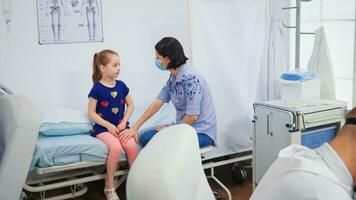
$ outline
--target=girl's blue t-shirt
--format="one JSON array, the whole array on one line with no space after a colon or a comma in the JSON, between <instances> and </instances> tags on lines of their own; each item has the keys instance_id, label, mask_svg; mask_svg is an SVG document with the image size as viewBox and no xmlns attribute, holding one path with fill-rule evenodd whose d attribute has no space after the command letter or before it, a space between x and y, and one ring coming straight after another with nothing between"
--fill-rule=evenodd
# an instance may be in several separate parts
<instances>
[{"instance_id":1,"label":"girl's blue t-shirt","mask_svg":"<svg viewBox=\"0 0 356 200\"><path fill-rule=\"evenodd\" d=\"M100 116L105 120L111 123L116 126L120 123L124 116L125 110L125 99L129 92L129 89L123 81L116 80L116 85L112 88L105 86L99 82L95 83L87 97L91 97L97 100L96 113ZM95 123L91 132L91 135L95 137L97 135L103 132L109 131L104 127L96 123ZM128 128L128 122L127 125Z\"/></svg>"}]
</instances>

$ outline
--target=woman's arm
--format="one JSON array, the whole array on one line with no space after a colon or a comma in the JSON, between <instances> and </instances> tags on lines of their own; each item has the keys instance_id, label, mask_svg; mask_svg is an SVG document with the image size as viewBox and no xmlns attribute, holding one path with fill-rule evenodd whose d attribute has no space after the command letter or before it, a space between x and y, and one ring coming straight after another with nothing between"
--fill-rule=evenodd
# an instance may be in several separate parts
<instances>
[{"instance_id":1,"label":"woman's arm","mask_svg":"<svg viewBox=\"0 0 356 200\"><path fill-rule=\"evenodd\" d=\"M109 132L114 135L117 136L117 131L116 126L105 120L99 116L96 112L96 108L97 100L91 97L89 97L88 110L88 114L90 119L96 123L108 129Z\"/></svg>"},{"instance_id":2,"label":"woman's arm","mask_svg":"<svg viewBox=\"0 0 356 200\"><path fill-rule=\"evenodd\" d=\"M124 130L120 135L119 139L123 142L125 142L131 138L131 137L135 137L135 138L137 142L137 134L140 127L149 119L161 108L164 103L161 99L158 98L153 101L141 116L133 126L129 129Z\"/></svg>"},{"instance_id":3,"label":"woman's arm","mask_svg":"<svg viewBox=\"0 0 356 200\"><path fill-rule=\"evenodd\" d=\"M137 121L132 127L133 128L137 130L149 119L156 113L158 112L163 105L165 103L160 99L158 98L154 100L145 111Z\"/></svg>"},{"instance_id":4,"label":"woman's arm","mask_svg":"<svg viewBox=\"0 0 356 200\"><path fill-rule=\"evenodd\" d=\"M196 121L198 120L198 115L184 115L182 122L183 123L190 125L191 125ZM163 125L158 127L155 129L158 131L160 131L170 126L171 125Z\"/></svg>"}]
</instances>

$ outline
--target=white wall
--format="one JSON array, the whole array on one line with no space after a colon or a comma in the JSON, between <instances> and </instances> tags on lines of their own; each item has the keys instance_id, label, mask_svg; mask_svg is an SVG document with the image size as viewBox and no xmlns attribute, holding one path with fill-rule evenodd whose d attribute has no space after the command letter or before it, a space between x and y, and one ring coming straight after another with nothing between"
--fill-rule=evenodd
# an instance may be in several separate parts
<instances>
[{"instance_id":1,"label":"white wall","mask_svg":"<svg viewBox=\"0 0 356 200\"><path fill-rule=\"evenodd\" d=\"M210 0L190 0L191 6L191 22L189 18L189 5L188 0L165 0L141 1L103 0L103 19L104 43L65 44L51 45L38 45L37 20L36 6L35 1L26 1L14 0L14 17L10 44L6 40L3 19L0 17L0 82L6 85L16 93L21 94L31 99L40 105L49 105L73 108L85 111L87 103L87 95L92 85L91 80L91 63L94 52L106 48L117 50L121 56L122 70L120 76L128 85L136 105L136 109L130 121L134 122L151 101L155 98L168 77L168 72L164 73L154 68L154 44L164 36L170 35L178 38L185 48L187 55L191 58L191 45L194 50L194 67L203 74L210 86L214 97L215 107L217 111L219 148L225 153L230 153L251 148L251 122L253 115L253 103L267 98L266 86L273 86L269 82L275 82L272 77L270 81L266 76L277 72L283 67L285 46L280 29L282 16L280 7L284 0L228 0L224 1ZM172 121L175 115L172 106L167 106L146 126ZM190 24L192 29L192 44L190 37ZM278 48L272 45L281 45Z\"/></svg>"},{"instance_id":2,"label":"white wall","mask_svg":"<svg viewBox=\"0 0 356 200\"><path fill-rule=\"evenodd\" d=\"M87 104L87 95L92 85L91 78L92 68L91 64L93 54L97 51L108 48L118 51L121 57L122 69L119 78L125 81L129 87L136 104L133 120L142 113L144 108L155 98L168 77L168 71L166 74L159 71L154 67L154 45L164 36L173 36L179 39L185 48L186 53L190 58L189 17L188 2L180 0L164 0L144 1L132 0L128 1L118 0L103 0L103 20L104 42L100 43L38 45L36 1L13 0L14 15L9 43L6 39L6 34L3 16L0 17L0 81L18 94L24 95L40 105L61 106L85 111ZM171 112L170 108L162 112ZM165 119L166 114L159 117ZM174 115L170 115L173 119Z\"/></svg>"}]
</instances>

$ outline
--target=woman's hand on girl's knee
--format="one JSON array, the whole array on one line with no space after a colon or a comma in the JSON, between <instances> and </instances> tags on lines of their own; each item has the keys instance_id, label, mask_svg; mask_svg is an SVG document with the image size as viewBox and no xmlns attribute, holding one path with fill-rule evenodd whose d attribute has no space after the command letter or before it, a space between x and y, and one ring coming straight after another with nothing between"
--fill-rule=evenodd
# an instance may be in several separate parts
<instances>
[{"instance_id":1,"label":"woman's hand on girl's knee","mask_svg":"<svg viewBox=\"0 0 356 200\"><path fill-rule=\"evenodd\" d=\"M126 143L131 137L135 137L134 138L137 144L138 142L137 135L137 131L135 129L129 128L131 129L126 129L121 132L119 136L119 140L123 143Z\"/></svg>"}]
</instances>

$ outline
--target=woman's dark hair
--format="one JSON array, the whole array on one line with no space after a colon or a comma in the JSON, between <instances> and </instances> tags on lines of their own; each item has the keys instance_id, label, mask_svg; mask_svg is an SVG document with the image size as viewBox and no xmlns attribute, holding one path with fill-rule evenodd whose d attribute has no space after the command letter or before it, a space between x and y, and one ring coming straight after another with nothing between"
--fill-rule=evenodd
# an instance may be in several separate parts
<instances>
[{"instance_id":1,"label":"woman's dark hair","mask_svg":"<svg viewBox=\"0 0 356 200\"><path fill-rule=\"evenodd\" d=\"M189 59L185 56L184 51L182 46L178 40L172 37L163 37L155 46L156 51L162 56L167 57L168 57L170 61L169 66L168 64L167 69L175 69L186 63L186 61Z\"/></svg>"}]
</instances>

